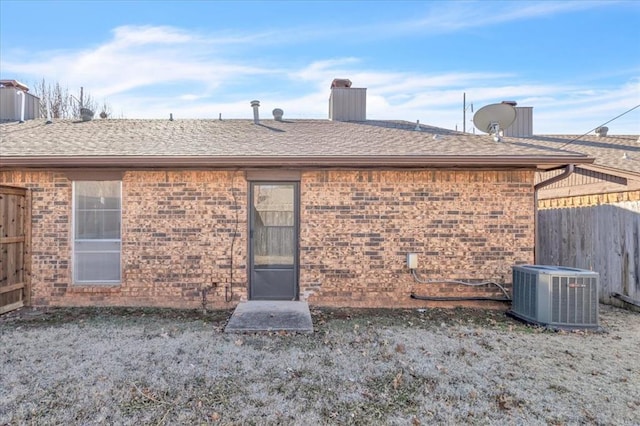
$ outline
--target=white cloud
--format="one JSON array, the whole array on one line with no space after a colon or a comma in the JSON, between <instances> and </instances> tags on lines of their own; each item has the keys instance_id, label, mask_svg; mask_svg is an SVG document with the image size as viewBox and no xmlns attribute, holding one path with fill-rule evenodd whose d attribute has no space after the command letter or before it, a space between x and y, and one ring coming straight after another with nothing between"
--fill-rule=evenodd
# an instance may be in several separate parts
<instances>
[{"instance_id":1,"label":"white cloud","mask_svg":"<svg viewBox=\"0 0 640 426\"><path fill-rule=\"evenodd\" d=\"M287 118L326 118L330 83L335 77L352 79L355 87L367 87L369 119L403 119L450 128L462 127L462 93L467 92L467 101L478 109L485 104L515 99L521 106L534 106L534 131L546 133L581 133L640 103L640 80L629 81L618 86L598 87L576 81L570 84L526 81L515 72L464 72L458 71L435 73L402 72L371 68L364 60L356 56L334 57L293 65L270 57L268 52L262 56L252 54L241 60L229 52L240 47L259 53L264 45L255 47L256 40L262 40L265 33L237 35L221 34L209 35L166 26L125 26L114 29L110 39L90 49L36 52L29 57L2 55L2 73L28 76L27 83L44 77L49 81L57 81L74 90L82 86L100 103L104 99L111 107L114 117L139 118L162 118L173 112L175 118L217 118L220 112L224 118L251 118L250 99L261 99L263 116L270 117L271 108L283 108ZM502 13L501 19L522 19L529 16L563 12L577 6L572 3L536 3ZM610 125L611 130L618 127L627 133L640 133L640 120L637 112ZM469 13L494 15L465 3L456 3L450 7L463 8Z\"/></svg>"},{"instance_id":2,"label":"white cloud","mask_svg":"<svg viewBox=\"0 0 640 426\"><path fill-rule=\"evenodd\" d=\"M202 37L169 27L137 27L127 26L116 28L113 32L113 38L105 43L90 50L45 52L30 59L3 61L4 72L29 75L37 80L44 75L48 80L59 81L69 87L83 86L89 88L94 96L98 98L111 96L147 86L159 87L179 83L194 82L202 86L203 90L209 91L230 80L246 76L271 74L277 70L227 61L212 53L212 43Z\"/></svg>"},{"instance_id":3,"label":"white cloud","mask_svg":"<svg viewBox=\"0 0 640 426\"><path fill-rule=\"evenodd\" d=\"M195 36L183 30L177 28L166 26L122 26L113 29L114 38L110 45L113 47L130 47L138 45L159 44L181 44L198 41Z\"/></svg>"},{"instance_id":4,"label":"white cloud","mask_svg":"<svg viewBox=\"0 0 640 426\"><path fill-rule=\"evenodd\" d=\"M375 29L367 25L353 27L346 29L337 28L332 30L354 33L369 38L413 33L430 34L449 33L471 28L489 27L509 22L555 15L610 5L613 2L601 1L545 1L537 2L515 1L511 2L499 1L457 1L453 2L435 2L427 3L428 7L418 18L411 18L401 22L381 23L376 23ZM418 10L415 15L420 15Z\"/></svg>"}]
</instances>

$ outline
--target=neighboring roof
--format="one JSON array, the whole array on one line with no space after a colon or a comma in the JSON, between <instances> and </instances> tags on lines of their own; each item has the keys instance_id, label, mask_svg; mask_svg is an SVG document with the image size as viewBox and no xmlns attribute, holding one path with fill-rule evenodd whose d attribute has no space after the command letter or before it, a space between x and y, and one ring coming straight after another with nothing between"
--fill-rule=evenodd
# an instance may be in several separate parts
<instances>
[{"instance_id":1,"label":"neighboring roof","mask_svg":"<svg viewBox=\"0 0 640 426\"><path fill-rule=\"evenodd\" d=\"M542 188L539 192L539 200L597 194L613 193L640 190L640 143L638 136L628 135L610 135L606 136L588 135L582 137L553 135L554 136L537 136L530 138L529 142L541 147L560 148L586 154L595 158L595 163L588 165L581 165L575 168L575 172L567 178ZM536 178L536 182L545 181L557 175L559 171L551 171L547 173L540 173Z\"/></svg>"},{"instance_id":2,"label":"neighboring roof","mask_svg":"<svg viewBox=\"0 0 640 426\"><path fill-rule=\"evenodd\" d=\"M602 171L609 171L614 172L618 171L636 173L640 178L640 140L638 135L610 135L602 137L595 135L578 136L566 135L541 135L532 137L527 139L527 143L532 143L539 147L566 150L584 154L595 158L594 167Z\"/></svg>"},{"instance_id":3,"label":"neighboring roof","mask_svg":"<svg viewBox=\"0 0 640 426\"><path fill-rule=\"evenodd\" d=\"M84 122L62 120L47 125L44 120L30 120L22 124L0 124L0 167L141 166L317 166L488 167L507 166L555 168L568 163L592 163L592 158L541 144L529 143L527 139L505 138L503 142L495 143L489 135L473 135L423 125L416 131L416 124L403 121L383 121L343 122L324 120L293 120L285 121L265 120L256 125L250 120L130 120L109 119Z\"/></svg>"},{"instance_id":4,"label":"neighboring roof","mask_svg":"<svg viewBox=\"0 0 640 426\"><path fill-rule=\"evenodd\" d=\"M28 92L29 90L28 86L16 80L0 80L0 87L8 87L6 88L12 87Z\"/></svg>"}]
</instances>

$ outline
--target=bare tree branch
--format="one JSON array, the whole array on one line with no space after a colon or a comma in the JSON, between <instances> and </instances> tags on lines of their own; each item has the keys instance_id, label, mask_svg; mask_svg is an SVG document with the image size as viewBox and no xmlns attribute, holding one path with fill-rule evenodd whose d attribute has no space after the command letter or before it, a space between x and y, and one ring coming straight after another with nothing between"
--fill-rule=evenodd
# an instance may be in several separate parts
<instances>
[{"instance_id":1,"label":"bare tree branch","mask_svg":"<svg viewBox=\"0 0 640 426\"><path fill-rule=\"evenodd\" d=\"M47 106L50 110L51 118L56 119L69 119L80 118L80 111L81 107L87 108L95 112L99 107L97 102L88 92L84 93L82 107L80 104L79 97L71 95L68 88L63 88L58 81L55 84L47 83L44 78L34 85L34 94L40 98L40 110L43 117L47 117ZM102 110L108 115L110 112L110 108L105 100Z\"/></svg>"}]
</instances>

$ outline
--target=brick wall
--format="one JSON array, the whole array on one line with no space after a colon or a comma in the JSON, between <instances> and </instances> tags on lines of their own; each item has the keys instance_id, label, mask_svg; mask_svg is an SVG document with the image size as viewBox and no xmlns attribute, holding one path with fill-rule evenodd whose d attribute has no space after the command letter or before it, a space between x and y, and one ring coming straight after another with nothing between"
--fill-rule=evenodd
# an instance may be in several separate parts
<instances>
[{"instance_id":1,"label":"brick wall","mask_svg":"<svg viewBox=\"0 0 640 426\"><path fill-rule=\"evenodd\" d=\"M65 294L68 284L70 275L71 251L69 229L70 229L71 213L69 207L71 203L71 183L63 175L46 172L0 172L0 183L6 183L11 185L30 187L32 194L32 241L31 250L32 254L31 277L32 289L31 302L35 305L41 305L48 304L51 299L58 298Z\"/></svg>"},{"instance_id":2,"label":"brick wall","mask_svg":"<svg viewBox=\"0 0 640 426\"><path fill-rule=\"evenodd\" d=\"M428 303L410 300L409 293L442 296L480 295L500 295L492 289L475 288L446 284L415 284L405 265L406 252L415 252L420 254L420 272L427 279L495 280L509 282L512 264L533 262L534 221L533 200L533 172L523 171L479 172L465 171L311 171L303 173L301 182L300 297L318 305L381 306L424 306ZM242 172L212 171L132 171L124 173L122 240L123 283L115 286L77 286L71 284L71 183L63 173L4 171L0 173L0 182L33 188L32 264L33 304L38 305L127 305L201 307L203 288L208 288L207 303L209 307L227 307L225 292L231 280L230 257L232 240L234 247L234 302L247 297L247 183Z\"/></svg>"},{"instance_id":3,"label":"brick wall","mask_svg":"<svg viewBox=\"0 0 640 426\"><path fill-rule=\"evenodd\" d=\"M500 295L494 288L484 289L448 284L415 284L405 265L406 252L419 253L419 270L425 279L511 281L511 265L518 263L532 263L534 239L533 173L509 171L500 172L440 171L408 172L395 171L341 172L305 172L301 185L301 295L309 297L310 303L333 305L377 306L415 306L427 303L409 299L409 293L435 296Z\"/></svg>"},{"instance_id":4,"label":"brick wall","mask_svg":"<svg viewBox=\"0 0 640 426\"><path fill-rule=\"evenodd\" d=\"M202 307L202 289L208 288L208 307L230 306L224 300L232 296L226 289L231 279L230 266L231 243L234 239L234 282L241 283L242 288L235 288L234 301L245 295L246 272L246 183L242 172L128 172L124 174L122 188L122 284L113 286L93 285L71 285L72 237L71 228L72 184L64 174L51 172L1 172L0 183L28 186L33 190L32 254L32 304L37 305L112 305L194 307Z\"/></svg>"}]
</instances>

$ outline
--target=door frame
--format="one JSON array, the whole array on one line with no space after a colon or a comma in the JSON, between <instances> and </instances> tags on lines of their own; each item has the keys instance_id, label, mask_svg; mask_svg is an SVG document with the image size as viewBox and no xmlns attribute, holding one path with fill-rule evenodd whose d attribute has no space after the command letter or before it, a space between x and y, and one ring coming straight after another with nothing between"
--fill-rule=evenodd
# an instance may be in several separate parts
<instances>
[{"instance_id":1,"label":"door frame","mask_svg":"<svg viewBox=\"0 0 640 426\"><path fill-rule=\"evenodd\" d=\"M254 185L293 185L294 198L293 202L294 230L294 242L293 289L294 296L293 299L282 299L285 300L299 300L300 296L299 274L300 246L300 181L291 179L278 179L279 176L274 176L276 179L248 179L247 204L247 252L248 256L247 261L247 278L248 286L247 290L248 300L266 300L264 299L254 299L253 279L254 261L252 230L254 217L253 207ZM273 301L279 299L269 299Z\"/></svg>"}]
</instances>

